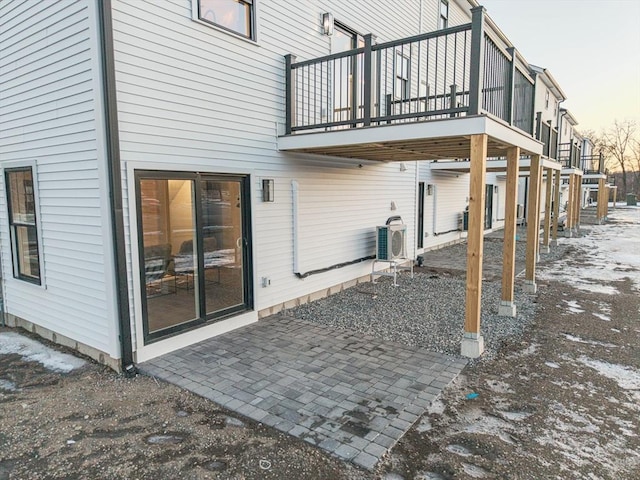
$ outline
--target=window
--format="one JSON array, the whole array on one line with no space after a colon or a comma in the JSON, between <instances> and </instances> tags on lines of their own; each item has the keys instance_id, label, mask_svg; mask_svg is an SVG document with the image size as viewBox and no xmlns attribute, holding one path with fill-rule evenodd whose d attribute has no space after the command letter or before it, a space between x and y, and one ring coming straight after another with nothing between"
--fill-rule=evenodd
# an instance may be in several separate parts
<instances>
[{"instance_id":1,"label":"window","mask_svg":"<svg viewBox=\"0 0 640 480\"><path fill-rule=\"evenodd\" d=\"M395 84L395 90L394 94L396 98L403 99L409 99L409 70L410 62L408 58L401 54L401 52L396 52L396 56L395 75L396 79Z\"/></svg>"},{"instance_id":2,"label":"window","mask_svg":"<svg viewBox=\"0 0 640 480\"><path fill-rule=\"evenodd\" d=\"M254 0L198 0L198 19L215 25L243 36L250 39L255 39L255 30L254 25L255 9Z\"/></svg>"},{"instance_id":3,"label":"window","mask_svg":"<svg viewBox=\"0 0 640 480\"><path fill-rule=\"evenodd\" d=\"M549 100L550 94L549 90L546 90L545 95L545 109L548 109L549 105Z\"/></svg>"},{"instance_id":4,"label":"window","mask_svg":"<svg viewBox=\"0 0 640 480\"><path fill-rule=\"evenodd\" d=\"M440 0L440 10L438 22L438 28L443 29L448 27L448 15L449 5L447 0Z\"/></svg>"},{"instance_id":5,"label":"window","mask_svg":"<svg viewBox=\"0 0 640 480\"><path fill-rule=\"evenodd\" d=\"M36 215L33 174L31 167L5 169L5 177L8 207L10 232L14 273L14 277L37 284L41 283L38 235L36 223Z\"/></svg>"}]
</instances>

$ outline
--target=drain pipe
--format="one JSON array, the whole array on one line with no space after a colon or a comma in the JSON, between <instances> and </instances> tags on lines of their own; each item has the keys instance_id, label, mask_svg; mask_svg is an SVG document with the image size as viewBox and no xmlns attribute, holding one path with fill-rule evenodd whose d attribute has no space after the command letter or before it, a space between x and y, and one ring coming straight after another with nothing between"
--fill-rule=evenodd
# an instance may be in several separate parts
<instances>
[{"instance_id":1,"label":"drain pipe","mask_svg":"<svg viewBox=\"0 0 640 480\"><path fill-rule=\"evenodd\" d=\"M298 197L299 185L297 180L291 180L292 192L292 232L293 254L293 272L296 274L300 274L299 261L299 244L298 205Z\"/></svg>"},{"instance_id":2,"label":"drain pipe","mask_svg":"<svg viewBox=\"0 0 640 480\"><path fill-rule=\"evenodd\" d=\"M116 88L113 46L112 5L111 0L97 1L100 27L100 43L102 66L103 96L104 98L107 160L107 168L109 175L109 198L112 224L114 264L116 276L116 290L118 309L119 336L121 351L121 368L125 376L132 377L137 374L137 369L134 363L133 358L127 275L121 180L119 137L116 96Z\"/></svg>"}]
</instances>

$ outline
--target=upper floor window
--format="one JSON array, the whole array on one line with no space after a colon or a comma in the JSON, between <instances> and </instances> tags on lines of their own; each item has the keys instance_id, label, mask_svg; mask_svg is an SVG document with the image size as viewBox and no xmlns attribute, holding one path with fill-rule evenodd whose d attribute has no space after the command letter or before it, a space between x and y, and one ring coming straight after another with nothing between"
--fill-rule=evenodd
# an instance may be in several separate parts
<instances>
[{"instance_id":1,"label":"upper floor window","mask_svg":"<svg viewBox=\"0 0 640 480\"><path fill-rule=\"evenodd\" d=\"M396 63L395 67L396 73L395 91L394 93L396 98L403 99L409 99L409 80L410 60L400 52L396 52Z\"/></svg>"},{"instance_id":2,"label":"upper floor window","mask_svg":"<svg viewBox=\"0 0 640 480\"><path fill-rule=\"evenodd\" d=\"M545 93L545 109L548 109L549 105L549 102L550 94L549 90L546 90Z\"/></svg>"},{"instance_id":3,"label":"upper floor window","mask_svg":"<svg viewBox=\"0 0 640 480\"><path fill-rule=\"evenodd\" d=\"M438 20L438 28L443 29L448 27L449 5L448 0L440 0L440 10Z\"/></svg>"},{"instance_id":4,"label":"upper floor window","mask_svg":"<svg viewBox=\"0 0 640 480\"><path fill-rule=\"evenodd\" d=\"M36 206L34 190L33 172L31 167L22 167L18 168L5 169L5 178L11 243L14 275L17 278L37 284L41 284L39 247L36 220Z\"/></svg>"},{"instance_id":5,"label":"upper floor window","mask_svg":"<svg viewBox=\"0 0 640 480\"><path fill-rule=\"evenodd\" d=\"M198 18L204 21L233 32L250 39L255 39L255 9L254 0L198 0Z\"/></svg>"}]
</instances>

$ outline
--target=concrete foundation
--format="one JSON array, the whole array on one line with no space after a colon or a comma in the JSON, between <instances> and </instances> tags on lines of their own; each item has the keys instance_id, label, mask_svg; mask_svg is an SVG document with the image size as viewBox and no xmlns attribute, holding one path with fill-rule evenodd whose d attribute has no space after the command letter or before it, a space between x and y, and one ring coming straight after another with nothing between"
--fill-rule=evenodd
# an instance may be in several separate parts
<instances>
[{"instance_id":1,"label":"concrete foundation","mask_svg":"<svg viewBox=\"0 0 640 480\"><path fill-rule=\"evenodd\" d=\"M481 334L474 334L466 333L462 340L461 347L461 355L465 357L472 358L476 358L480 357L484 350L484 340Z\"/></svg>"},{"instance_id":2,"label":"concrete foundation","mask_svg":"<svg viewBox=\"0 0 640 480\"><path fill-rule=\"evenodd\" d=\"M523 285L523 290L524 292L529 294L533 294L537 293L537 286L535 282L536 281L525 280L525 282Z\"/></svg>"},{"instance_id":3,"label":"concrete foundation","mask_svg":"<svg viewBox=\"0 0 640 480\"><path fill-rule=\"evenodd\" d=\"M117 372L121 372L121 363L119 358L113 358L108 354L97 349L55 332L49 329L33 323L12 314L6 314L6 326L16 328L21 328L56 344L69 348L98 362L109 367Z\"/></svg>"},{"instance_id":4,"label":"concrete foundation","mask_svg":"<svg viewBox=\"0 0 640 480\"><path fill-rule=\"evenodd\" d=\"M501 304L499 305L498 316L509 317L516 317L516 313L517 311L516 306L514 302L506 301L501 301Z\"/></svg>"}]
</instances>

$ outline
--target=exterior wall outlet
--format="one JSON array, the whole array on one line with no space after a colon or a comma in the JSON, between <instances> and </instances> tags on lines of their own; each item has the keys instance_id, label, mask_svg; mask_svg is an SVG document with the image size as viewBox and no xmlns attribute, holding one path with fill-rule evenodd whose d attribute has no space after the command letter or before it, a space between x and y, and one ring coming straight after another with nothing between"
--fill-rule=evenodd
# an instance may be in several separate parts
<instances>
[{"instance_id":1,"label":"exterior wall outlet","mask_svg":"<svg viewBox=\"0 0 640 480\"><path fill-rule=\"evenodd\" d=\"M269 287L271 284L271 279L268 277L262 277L261 280L261 284L263 288Z\"/></svg>"}]
</instances>

